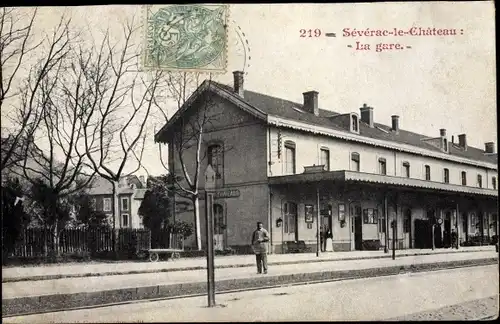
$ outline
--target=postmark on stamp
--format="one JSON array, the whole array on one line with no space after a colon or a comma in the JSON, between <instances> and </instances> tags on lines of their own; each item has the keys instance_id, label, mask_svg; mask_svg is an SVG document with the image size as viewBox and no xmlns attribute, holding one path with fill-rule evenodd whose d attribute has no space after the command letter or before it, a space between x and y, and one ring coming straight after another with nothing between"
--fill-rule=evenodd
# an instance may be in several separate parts
<instances>
[{"instance_id":1,"label":"postmark on stamp","mask_svg":"<svg viewBox=\"0 0 500 324\"><path fill-rule=\"evenodd\" d=\"M143 49L143 68L147 70L157 69L179 71L192 71L216 73L224 73L227 65L227 26L229 6L220 4L207 5L203 4L194 4L190 5L149 5L145 7L145 43Z\"/></svg>"}]
</instances>

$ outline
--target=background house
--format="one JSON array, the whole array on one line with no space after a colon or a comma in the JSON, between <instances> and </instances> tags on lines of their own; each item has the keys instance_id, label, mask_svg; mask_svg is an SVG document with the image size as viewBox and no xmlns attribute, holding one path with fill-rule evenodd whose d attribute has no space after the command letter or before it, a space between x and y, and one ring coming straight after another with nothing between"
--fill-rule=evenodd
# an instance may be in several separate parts
<instances>
[{"instance_id":1,"label":"background house","mask_svg":"<svg viewBox=\"0 0 500 324\"><path fill-rule=\"evenodd\" d=\"M121 178L118 186L119 204L119 213L116 219L116 228L144 228L141 217L139 216L138 211L144 197L146 190L146 183L143 176L138 176L133 175ZM101 177L97 176L92 183L87 193L93 197L93 203L96 209L105 213L109 216L109 222L112 226L112 209L113 199L112 184L107 180Z\"/></svg>"}]
</instances>

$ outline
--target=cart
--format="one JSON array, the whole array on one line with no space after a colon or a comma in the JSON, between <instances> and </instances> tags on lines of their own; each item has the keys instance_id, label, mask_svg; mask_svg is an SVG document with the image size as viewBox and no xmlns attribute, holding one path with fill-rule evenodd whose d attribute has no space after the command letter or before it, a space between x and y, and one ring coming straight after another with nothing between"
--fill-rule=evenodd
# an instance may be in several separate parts
<instances>
[{"instance_id":1,"label":"cart","mask_svg":"<svg viewBox=\"0 0 500 324\"><path fill-rule=\"evenodd\" d=\"M165 254L169 255L172 260L181 258L180 257L180 252L184 251L183 250L179 249L174 249L168 248L164 249L158 248L160 249L151 249L143 251L144 252L147 259L151 262L156 262L158 261L161 254Z\"/></svg>"},{"instance_id":2,"label":"cart","mask_svg":"<svg viewBox=\"0 0 500 324\"><path fill-rule=\"evenodd\" d=\"M151 262L158 262L160 255L167 255L173 260L180 258L180 252L184 252L184 241L182 237L171 233L169 241L169 248L152 248L141 250L140 253L141 258L143 257L147 259Z\"/></svg>"}]
</instances>

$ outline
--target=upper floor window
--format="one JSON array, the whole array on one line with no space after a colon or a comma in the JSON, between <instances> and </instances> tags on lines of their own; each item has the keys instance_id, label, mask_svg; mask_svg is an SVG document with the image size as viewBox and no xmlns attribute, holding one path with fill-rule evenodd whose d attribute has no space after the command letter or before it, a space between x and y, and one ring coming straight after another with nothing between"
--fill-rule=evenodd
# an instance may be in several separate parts
<instances>
[{"instance_id":1,"label":"upper floor window","mask_svg":"<svg viewBox=\"0 0 500 324\"><path fill-rule=\"evenodd\" d=\"M296 170L296 152L295 143L294 143L290 141L286 141L284 147L285 145L285 173L288 174L295 174Z\"/></svg>"},{"instance_id":2,"label":"upper floor window","mask_svg":"<svg viewBox=\"0 0 500 324\"><path fill-rule=\"evenodd\" d=\"M355 152L351 153L351 170L359 172L360 170L360 157L359 153Z\"/></svg>"},{"instance_id":3,"label":"upper floor window","mask_svg":"<svg viewBox=\"0 0 500 324\"><path fill-rule=\"evenodd\" d=\"M213 144L208 147L207 157L208 159L208 163L213 169L215 173L216 179L220 179L222 178L223 170L223 152L222 145L218 144Z\"/></svg>"},{"instance_id":4,"label":"upper floor window","mask_svg":"<svg viewBox=\"0 0 500 324\"><path fill-rule=\"evenodd\" d=\"M444 183L449 183L449 169L445 168L444 169Z\"/></svg>"},{"instance_id":5,"label":"upper floor window","mask_svg":"<svg viewBox=\"0 0 500 324\"><path fill-rule=\"evenodd\" d=\"M430 181L431 179L431 170L429 165L425 165L425 180Z\"/></svg>"},{"instance_id":6,"label":"upper floor window","mask_svg":"<svg viewBox=\"0 0 500 324\"><path fill-rule=\"evenodd\" d=\"M496 177L492 177L492 186L495 191L496 189L497 184L496 181Z\"/></svg>"},{"instance_id":7,"label":"upper floor window","mask_svg":"<svg viewBox=\"0 0 500 324\"><path fill-rule=\"evenodd\" d=\"M330 153L329 149L325 148L321 148L320 153L320 165L324 165L324 169L327 171L331 170L330 169Z\"/></svg>"},{"instance_id":8,"label":"upper floor window","mask_svg":"<svg viewBox=\"0 0 500 324\"><path fill-rule=\"evenodd\" d=\"M410 178L410 166L409 162L403 162L403 176L409 178Z\"/></svg>"},{"instance_id":9,"label":"upper floor window","mask_svg":"<svg viewBox=\"0 0 500 324\"><path fill-rule=\"evenodd\" d=\"M111 198L103 198L103 211L107 212L111 211Z\"/></svg>"},{"instance_id":10,"label":"upper floor window","mask_svg":"<svg viewBox=\"0 0 500 324\"><path fill-rule=\"evenodd\" d=\"M465 185L463 186L467 185L467 180L466 173L467 172L463 171L461 173L461 181L462 185Z\"/></svg>"},{"instance_id":11,"label":"upper floor window","mask_svg":"<svg viewBox=\"0 0 500 324\"><path fill-rule=\"evenodd\" d=\"M479 188L482 188L482 177L483 176L479 175L477 177L477 183Z\"/></svg>"},{"instance_id":12,"label":"upper floor window","mask_svg":"<svg viewBox=\"0 0 500 324\"><path fill-rule=\"evenodd\" d=\"M379 161L379 173L383 175L386 175L386 159L384 158L379 158L378 163Z\"/></svg>"},{"instance_id":13,"label":"upper floor window","mask_svg":"<svg viewBox=\"0 0 500 324\"><path fill-rule=\"evenodd\" d=\"M121 200L121 210L124 211L128 211L129 209L129 198L127 197L122 197Z\"/></svg>"},{"instance_id":14,"label":"upper floor window","mask_svg":"<svg viewBox=\"0 0 500 324\"><path fill-rule=\"evenodd\" d=\"M354 115L352 115L352 131L357 132L358 132L358 117Z\"/></svg>"}]
</instances>

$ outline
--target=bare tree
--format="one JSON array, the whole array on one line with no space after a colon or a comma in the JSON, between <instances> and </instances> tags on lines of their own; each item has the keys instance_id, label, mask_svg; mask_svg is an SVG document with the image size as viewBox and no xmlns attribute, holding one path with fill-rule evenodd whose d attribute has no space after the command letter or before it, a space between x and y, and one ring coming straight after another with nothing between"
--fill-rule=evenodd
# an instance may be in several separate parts
<instances>
[{"instance_id":1,"label":"bare tree","mask_svg":"<svg viewBox=\"0 0 500 324\"><path fill-rule=\"evenodd\" d=\"M88 112L84 130L88 155L92 167L97 174L111 183L113 190L113 239L116 243L116 229L119 207L118 194L120 179L136 172L140 169L147 135L146 125L155 102L155 95L159 86L162 74L161 70L151 71L148 75L139 69L140 49L133 41L134 37L139 28L134 26L133 19L123 26L123 33L120 43L112 44L109 33L105 33L103 40L99 45L95 46L91 57L82 56L77 60L81 70L85 72L87 82L92 85L91 90L87 94L82 106ZM135 165L131 167L131 160ZM94 145L98 150L93 150Z\"/></svg>"},{"instance_id":2,"label":"bare tree","mask_svg":"<svg viewBox=\"0 0 500 324\"><path fill-rule=\"evenodd\" d=\"M38 114L30 102L22 102L22 109L16 110L13 115L6 113L7 109L5 105L6 100L14 101L12 106L17 107L20 103L20 97L26 98L26 90L22 90L25 83L19 82L24 78L22 66L26 64L28 55L40 46L42 42L34 43L33 38L33 27L37 12L36 8L27 18L20 9L8 8L0 8L0 111L2 111L2 118L11 119L13 125L9 127L7 136L1 138L1 155L0 168L2 172L23 160L19 148L26 144L25 140L32 135ZM57 56L52 52L45 57L45 63L38 72L39 76L43 76L50 67L51 63L57 60ZM60 45L59 34L55 34L51 41L54 49ZM35 81L33 87L38 87Z\"/></svg>"},{"instance_id":3,"label":"bare tree","mask_svg":"<svg viewBox=\"0 0 500 324\"><path fill-rule=\"evenodd\" d=\"M201 170L202 163L208 156L208 151L203 145L208 132L213 131L214 123L222 114L216 109L212 109L217 106L215 95L209 91L199 92L199 98L193 103L197 107L182 115L167 136L169 137L169 145L173 146L170 151L175 155L168 158L175 159L179 169L171 170L164 160L162 152L162 144L159 143L160 160L163 166L169 172L173 185L173 190L176 195L191 201L194 211L196 248L201 251L200 196L200 178L205 170ZM168 93L168 97L176 102L178 110L185 106L190 97L195 93L194 89L199 88L201 76L199 73L173 72L166 77L166 85ZM219 154L232 150L230 146L220 147ZM163 111L164 120L168 123L168 115ZM211 76L208 77L207 84L211 84ZM209 164L215 163L210 159ZM220 178L222 174L215 174Z\"/></svg>"},{"instance_id":4,"label":"bare tree","mask_svg":"<svg viewBox=\"0 0 500 324\"><path fill-rule=\"evenodd\" d=\"M33 196L43 208L43 213L36 214L40 224L51 229L54 241L53 245L57 252L59 236L69 218L71 196L87 187L95 174L95 170L89 168L87 149L93 151L85 145L85 129L88 111L82 108L82 103L91 89L83 71L76 68L74 62L80 38L71 30L70 25L71 20L63 17L53 33L48 46L47 53L41 61L34 65L22 94L21 115L25 106L33 107L33 111L38 111L38 117L33 124L34 130L27 142L23 154L24 158L22 169L25 179L31 183Z\"/></svg>"}]
</instances>

